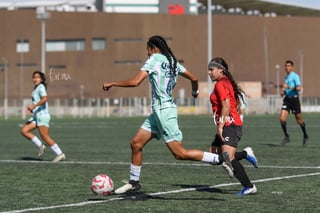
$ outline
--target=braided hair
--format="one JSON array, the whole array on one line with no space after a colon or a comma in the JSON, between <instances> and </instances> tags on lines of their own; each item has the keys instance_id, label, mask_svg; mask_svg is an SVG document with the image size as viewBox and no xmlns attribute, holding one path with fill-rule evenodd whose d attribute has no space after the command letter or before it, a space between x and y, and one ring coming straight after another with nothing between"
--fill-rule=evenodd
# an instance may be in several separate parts
<instances>
[{"instance_id":1,"label":"braided hair","mask_svg":"<svg viewBox=\"0 0 320 213\"><path fill-rule=\"evenodd\" d=\"M232 85L234 91L234 95L236 99L237 103L237 108L241 107L240 106L240 97L242 101L245 102L244 97L245 99L244 94L245 94L244 92L238 85L235 81L231 73L228 69L228 65L224 59L220 57L216 57L211 60L209 64L209 68L211 66L215 66L223 69L223 72L227 77L230 81Z\"/></svg>"},{"instance_id":2,"label":"braided hair","mask_svg":"<svg viewBox=\"0 0 320 213\"><path fill-rule=\"evenodd\" d=\"M172 51L168 45L166 41L163 37L157 35L155 36L150 37L147 43L147 46L152 49L152 48L156 48L155 47L159 49L161 53L162 54L166 57L169 62L170 69L173 71L174 75L176 75L177 60Z\"/></svg>"}]
</instances>

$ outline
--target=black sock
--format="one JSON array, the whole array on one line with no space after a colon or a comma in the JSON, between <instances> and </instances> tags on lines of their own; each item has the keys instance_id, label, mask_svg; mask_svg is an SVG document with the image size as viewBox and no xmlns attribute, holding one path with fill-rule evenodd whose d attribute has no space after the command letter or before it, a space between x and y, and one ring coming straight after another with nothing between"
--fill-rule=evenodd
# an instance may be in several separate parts
<instances>
[{"instance_id":1,"label":"black sock","mask_svg":"<svg viewBox=\"0 0 320 213\"><path fill-rule=\"evenodd\" d=\"M290 136L288 135L286 122L284 121L285 122L281 122L281 126L284 133L286 137Z\"/></svg>"},{"instance_id":2,"label":"black sock","mask_svg":"<svg viewBox=\"0 0 320 213\"><path fill-rule=\"evenodd\" d=\"M231 161L231 163L234 169L234 174L235 176L244 187L252 188L253 186L253 185L250 181L243 167L240 162L235 159Z\"/></svg>"},{"instance_id":3,"label":"black sock","mask_svg":"<svg viewBox=\"0 0 320 213\"><path fill-rule=\"evenodd\" d=\"M306 132L306 126L304 122L300 125L300 126L303 132L304 136L304 137L308 137L307 133Z\"/></svg>"},{"instance_id":4,"label":"black sock","mask_svg":"<svg viewBox=\"0 0 320 213\"><path fill-rule=\"evenodd\" d=\"M247 153L244 151L238 151L240 152L236 152L235 155L235 159L239 161L246 158L247 157Z\"/></svg>"}]
</instances>

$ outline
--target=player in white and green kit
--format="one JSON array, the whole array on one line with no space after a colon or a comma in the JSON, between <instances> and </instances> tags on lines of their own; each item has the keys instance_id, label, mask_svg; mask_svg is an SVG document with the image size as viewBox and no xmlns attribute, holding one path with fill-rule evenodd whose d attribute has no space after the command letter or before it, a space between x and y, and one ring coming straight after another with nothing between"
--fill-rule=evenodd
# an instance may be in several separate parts
<instances>
[{"instance_id":1,"label":"player in white and green kit","mask_svg":"<svg viewBox=\"0 0 320 213\"><path fill-rule=\"evenodd\" d=\"M115 190L116 194L126 193L128 191L135 191L141 188L139 183L143 156L142 148L153 138L159 139L163 138L168 148L177 160L191 160L200 161L217 164L224 161L232 168L228 153L223 153L219 155L194 149L190 150L185 149L182 144L183 135L178 126L178 120L177 109L172 97L172 92L176 84L179 75L180 75L191 81L192 91L192 96L196 98L199 94L198 87L198 82L195 76L178 63L175 57L162 36L152 36L147 43L147 50L149 58L135 77L125 81L107 82L103 84L103 89L107 91L112 87L134 87L139 86L148 76L152 89L152 114L147 118L131 141L132 159L130 167L130 181L123 186Z\"/></svg>"},{"instance_id":2,"label":"player in white and green kit","mask_svg":"<svg viewBox=\"0 0 320 213\"><path fill-rule=\"evenodd\" d=\"M65 154L63 153L57 143L50 137L49 132L49 125L51 117L48 108L46 87L45 78L45 74L39 71L35 71L32 76L34 85L34 89L32 93L32 105L28 106L27 108L33 115L21 129L21 134L28 139L33 143L39 148L38 157L41 157L44 153L46 146L42 143L40 139L31 132L37 128L42 138L51 149L56 155L56 156L53 162L58 162L66 158Z\"/></svg>"}]
</instances>

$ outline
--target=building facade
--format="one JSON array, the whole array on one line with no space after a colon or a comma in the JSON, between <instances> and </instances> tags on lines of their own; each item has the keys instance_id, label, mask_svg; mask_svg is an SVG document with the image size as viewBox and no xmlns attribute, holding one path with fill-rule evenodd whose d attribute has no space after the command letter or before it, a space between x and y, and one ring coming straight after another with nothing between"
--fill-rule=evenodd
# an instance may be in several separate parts
<instances>
[{"instance_id":1,"label":"building facade","mask_svg":"<svg viewBox=\"0 0 320 213\"><path fill-rule=\"evenodd\" d=\"M73 99L81 96L86 98L149 97L149 86L147 82L135 89L111 89L109 93L102 92L102 82L107 81L130 78L135 75L147 58L146 42L149 37L157 34L165 37L180 62L197 75L203 86L203 96L208 94L206 83L208 82L207 69L207 15L133 14L95 13L50 12L50 16L46 20L42 21L37 18L35 11L29 10L20 10L14 11L0 10L0 69L0 98L4 92L4 84L8 87L8 99L20 99L29 98L32 90L31 74L35 70L41 70L41 28L45 23L45 71L49 82L48 91L51 98ZM285 75L283 64L288 58L295 62L296 71L300 74L304 85L303 97L319 97L316 86L320 74L317 69L320 29L320 18L292 17L278 17L274 18L234 15L214 15L212 19L213 33L213 40L212 44L213 56L223 56L229 63L230 69L233 73L237 81L254 82L260 82L263 88L262 95L275 95ZM187 96L191 91L189 81L181 80L178 84L174 95L178 95L183 90ZM3 71L7 67L7 83Z\"/></svg>"}]
</instances>

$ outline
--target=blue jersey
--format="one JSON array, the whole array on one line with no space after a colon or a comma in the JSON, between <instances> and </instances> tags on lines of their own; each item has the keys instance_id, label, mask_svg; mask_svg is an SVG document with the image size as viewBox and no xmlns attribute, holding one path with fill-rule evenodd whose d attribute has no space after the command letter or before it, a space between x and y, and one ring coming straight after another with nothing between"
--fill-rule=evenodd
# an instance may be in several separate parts
<instances>
[{"instance_id":1,"label":"blue jersey","mask_svg":"<svg viewBox=\"0 0 320 213\"><path fill-rule=\"evenodd\" d=\"M298 74L292 71L292 72L289 73L285 78L285 82L288 86L289 87L285 89L285 95L288 96L294 96L298 95L298 91L294 89L288 89L291 88L296 88L296 87L301 85L300 78Z\"/></svg>"},{"instance_id":2,"label":"blue jersey","mask_svg":"<svg viewBox=\"0 0 320 213\"><path fill-rule=\"evenodd\" d=\"M176 70L176 76L170 68L169 62L163 54L156 53L152 54L142 67L141 70L148 72L148 76L152 89L152 109L160 109L170 107L176 107L173 103L172 96L172 91L176 84L178 78L178 74L180 74L186 71L186 68L179 63L177 63Z\"/></svg>"}]
</instances>

